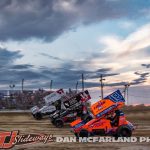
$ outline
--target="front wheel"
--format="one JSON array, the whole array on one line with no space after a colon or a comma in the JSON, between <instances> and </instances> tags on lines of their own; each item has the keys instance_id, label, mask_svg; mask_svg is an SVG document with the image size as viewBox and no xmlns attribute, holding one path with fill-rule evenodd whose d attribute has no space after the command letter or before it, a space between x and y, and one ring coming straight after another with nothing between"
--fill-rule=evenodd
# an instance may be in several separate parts
<instances>
[{"instance_id":1,"label":"front wheel","mask_svg":"<svg viewBox=\"0 0 150 150\"><path fill-rule=\"evenodd\" d=\"M53 123L57 128L61 128L65 125L64 124L63 120L59 119L57 121L56 119Z\"/></svg>"},{"instance_id":2,"label":"front wheel","mask_svg":"<svg viewBox=\"0 0 150 150\"><path fill-rule=\"evenodd\" d=\"M78 133L74 133L75 136L78 140L79 138L79 137Z\"/></svg>"},{"instance_id":3,"label":"front wheel","mask_svg":"<svg viewBox=\"0 0 150 150\"><path fill-rule=\"evenodd\" d=\"M132 136L132 132L130 128L128 126L124 125L122 126L120 126L117 130L117 134L116 132L117 137L131 137Z\"/></svg>"},{"instance_id":4,"label":"front wheel","mask_svg":"<svg viewBox=\"0 0 150 150\"><path fill-rule=\"evenodd\" d=\"M36 113L34 116L35 119L40 120L42 119L42 114L40 113Z\"/></svg>"},{"instance_id":5,"label":"front wheel","mask_svg":"<svg viewBox=\"0 0 150 150\"><path fill-rule=\"evenodd\" d=\"M87 130L83 129L82 129L79 134L79 137L89 137L89 132Z\"/></svg>"}]
</instances>

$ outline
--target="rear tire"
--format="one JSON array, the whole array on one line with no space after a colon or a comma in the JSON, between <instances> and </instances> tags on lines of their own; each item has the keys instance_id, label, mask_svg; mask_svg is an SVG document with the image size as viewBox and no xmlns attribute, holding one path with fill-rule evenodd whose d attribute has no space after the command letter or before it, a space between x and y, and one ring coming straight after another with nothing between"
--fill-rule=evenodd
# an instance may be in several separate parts
<instances>
[{"instance_id":1,"label":"rear tire","mask_svg":"<svg viewBox=\"0 0 150 150\"><path fill-rule=\"evenodd\" d=\"M131 137L132 135L132 131L128 126L124 125L122 126L120 126L117 130L117 134L116 132L117 137Z\"/></svg>"},{"instance_id":2,"label":"rear tire","mask_svg":"<svg viewBox=\"0 0 150 150\"><path fill-rule=\"evenodd\" d=\"M54 125L55 120L51 119L53 120L50 120L53 125Z\"/></svg>"},{"instance_id":3,"label":"rear tire","mask_svg":"<svg viewBox=\"0 0 150 150\"><path fill-rule=\"evenodd\" d=\"M89 137L89 132L87 130L83 129L82 129L79 134L79 137Z\"/></svg>"},{"instance_id":4,"label":"rear tire","mask_svg":"<svg viewBox=\"0 0 150 150\"><path fill-rule=\"evenodd\" d=\"M53 124L58 128L62 128L64 125L64 124L63 120L59 119L54 121L53 120Z\"/></svg>"}]
</instances>

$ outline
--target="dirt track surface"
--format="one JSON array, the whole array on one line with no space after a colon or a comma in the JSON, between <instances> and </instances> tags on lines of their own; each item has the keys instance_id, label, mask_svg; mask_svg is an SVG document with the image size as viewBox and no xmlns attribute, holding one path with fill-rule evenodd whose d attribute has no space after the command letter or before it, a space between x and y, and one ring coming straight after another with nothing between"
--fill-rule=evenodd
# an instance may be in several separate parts
<instances>
[{"instance_id":1,"label":"dirt track surface","mask_svg":"<svg viewBox=\"0 0 150 150\"><path fill-rule=\"evenodd\" d=\"M0 130L3 131L7 131L20 130L20 134L39 133L52 134L56 136L73 136L73 135L70 131L69 125L65 125L65 127L60 129L61 128L55 128L50 122L48 118L38 121L34 119L30 113L14 113L16 112L10 113L4 113L0 112ZM46 150L50 149L57 150L71 150L76 149L80 150L84 149L95 150L99 149L112 150L126 150L124 149L133 150L149 150L150 148L150 142L148 143L141 143L137 142L139 143L52 143L44 144L42 143L16 146L11 149L22 150L28 150L26 149L33 150ZM136 117L136 118L133 117L135 114L131 113L132 114L128 114L128 120L132 122L136 127L136 129L133 133L133 136L144 136L149 137L150 135L150 124L149 113L139 114L136 114ZM138 121L138 115L140 119Z\"/></svg>"}]
</instances>

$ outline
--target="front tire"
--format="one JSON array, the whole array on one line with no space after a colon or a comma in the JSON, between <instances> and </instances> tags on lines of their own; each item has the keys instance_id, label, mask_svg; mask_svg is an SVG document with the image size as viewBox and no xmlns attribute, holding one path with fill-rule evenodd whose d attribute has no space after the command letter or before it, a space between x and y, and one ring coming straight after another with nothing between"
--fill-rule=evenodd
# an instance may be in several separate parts
<instances>
[{"instance_id":1,"label":"front tire","mask_svg":"<svg viewBox=\"0 0 150 150\"><path fill-rule=\"evenodd\" d=\"M78 133L74 133L74 134L77 140L78 138L79 140L79 136Z\"/></svg>"},{"instance_id":2,"label":"front tire","mask_svg":"<svg viewBox=\"0 0 150 150\"><path fill-rule=\"evenodd\" d=\"M89 132L87 130L83 129L82 129L79 134L79 137L89 137Z\"/></svg>"},{"instance_id":3,"label":"front tire","mask_svg":"<svg viewBox=\"0 0 150 150\"><path fill-rule=\"evenodd\" d=\"M120 126L117 130L117 134L116 132L117 137L131 137L132 136L132 132L130 128L128 126L124 125L122 126Z\"/></svg>"},{"instance_id":4,"label":"front tire","mask_svg":"<svg viewBox=\"0 0 150 150\"><path fill-rule=\"evenodd\" d=\"M57 128L61 128L65 125L64 124L63 120L59 119L55 120L53 123Z\"/></svg>"},{"instance_id":5,"label":"front tire","mask_svg":"<svg viewBox=\"0 0 150 150\"><path fill-rule=\"evenodd\" d=\"M40 120L42 119L42 114L40 113L36 113L34 116L35 119Z\"/></svg>"}]
</instances>

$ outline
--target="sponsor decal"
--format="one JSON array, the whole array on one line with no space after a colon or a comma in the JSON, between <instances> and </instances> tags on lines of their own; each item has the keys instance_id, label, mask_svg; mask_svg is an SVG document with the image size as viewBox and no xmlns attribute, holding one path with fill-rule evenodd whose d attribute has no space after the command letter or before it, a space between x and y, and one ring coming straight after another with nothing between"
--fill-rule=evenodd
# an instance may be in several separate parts
<instances>
[{"instance_id":1,"label":"sponsor decal","mask_svg":"<svg viewBox=\"0 0 150 150\"><path fill-rule=\"evenodd\" d=\"M117 104L115 104L111 106L98 114L95 116L99 117L103 116L103 115L108 113L110 111L117 107Z\"/></svg>"},{"instance_id":2,"label":"sponsor decal","mask_svg":"<svg viewBox=\"0 0 150 150\"><path fill-rule=\"evenodd\" d=\"M91 125L90 126L90 127L95 128L96 128L103 125L105 123L103 121L99 121Z\"/></svg>"},{"instance_id":3,"label":"sponsor decal","mask_svg":"<svg viewBox=\"0 0 150 150\"><path fill-rule=\"evenodd\" d=\"M49 105L55 102L60 99L61 99L62 96L64 96L64 92L63 89L61 89L48 95L44 97L45 102L48 106L49 103Z\"/></svg>"},{"instance_id":4,"label":"sponsor decal","mask_svg":"<svg viewBox=\"0 0 150 150\"><path fill-rule=\"evenodd\" d=\"M121 90L118 90L116 91L104 98L105 99L109 99L114 102L116 103L117 102L125 102L125 100L120 91Z\"/></svg>"},{"instance_id":5,"label":"sponsor decal","mask_svg":"<svg viewBox=\"0 0 150 150\"><path fill-rule=\"evenodd\" d=\"M72 127L74 129L82 127L85 123L83 120L82 122L81 122L78 124Z\"/></svg>"},{"instance_id":6,"label":"sponsor decal","mask_svg":"<svg viewBox=\"0 0 150 150\"><path fill-rule=\"evenodd\" d=\"M105 101L99 101L97 106L96 104L96 108L95 106L94 109L99 109L99 110L103 108L102 106L104 105Z\"/></svg>"}]
</instances>

